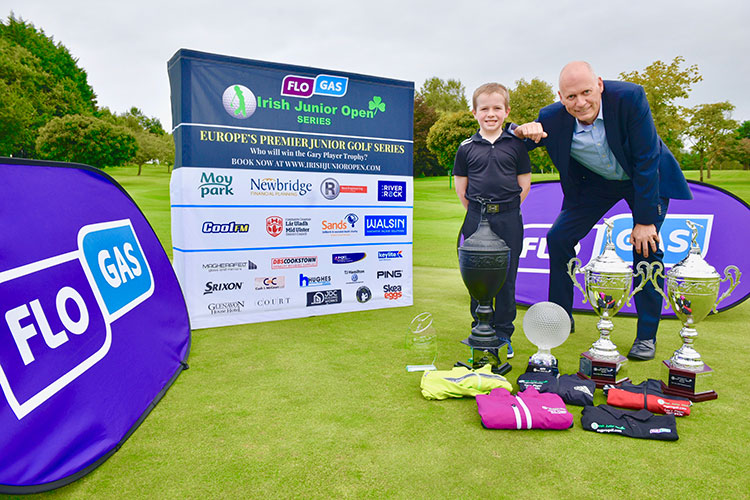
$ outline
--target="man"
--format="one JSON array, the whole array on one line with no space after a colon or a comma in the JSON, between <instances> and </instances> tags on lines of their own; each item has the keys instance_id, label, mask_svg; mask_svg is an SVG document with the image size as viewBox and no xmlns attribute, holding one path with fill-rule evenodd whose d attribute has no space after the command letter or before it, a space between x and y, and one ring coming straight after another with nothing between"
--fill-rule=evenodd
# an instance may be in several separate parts
<instances>
[{"instance_id":1,"label":"man","mask_svg":"<svg viewBox=\"0 0 750 500\"><path fill-rule=\"evenodd\" d=\"M659 231L666 215L669 199L692 199L691 193L677 161L657 134L643 87L628 82L604 81L596 75L588 63L578 61L567 64L560 73L559 92L560 101L540 110L537 121L518 126L513 133L520 138L526 138L529 150L543 144L559 172L564 198L561 212L547 234L550 263L549 299L565 308L572 317L573 287L567 272L567 263L575 254L574 247L615 203L624 198L632 211L634 225L630 238L633 249L633 263L661 261L664 253L659 248ZM654 359L656 335L661 312L662 298L649 282L635 297L638 319L637 336L627 357L638 360Z\"/></svg>"}]
</instances>

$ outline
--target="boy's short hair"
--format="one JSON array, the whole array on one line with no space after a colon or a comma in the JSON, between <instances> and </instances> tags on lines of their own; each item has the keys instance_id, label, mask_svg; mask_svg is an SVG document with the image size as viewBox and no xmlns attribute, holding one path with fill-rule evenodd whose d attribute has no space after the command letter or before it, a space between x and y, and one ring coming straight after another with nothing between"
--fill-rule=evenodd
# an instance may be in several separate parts
<instances>
[{"instance_id":1,"label":"boy's short hair","mask_svg":"<svg viewBox=\"0 0 750 500\"><path fill-rule=\"evenodd\" d=\"M502 95L505 101L505 107L508 108L509 106L509 94L508 90L504 85L494 82L490 82L482 85L475 90L472 97L472 109L476 111L477 98L479 95L484 94L498 93Z\"/></svg>"}]
</instances>

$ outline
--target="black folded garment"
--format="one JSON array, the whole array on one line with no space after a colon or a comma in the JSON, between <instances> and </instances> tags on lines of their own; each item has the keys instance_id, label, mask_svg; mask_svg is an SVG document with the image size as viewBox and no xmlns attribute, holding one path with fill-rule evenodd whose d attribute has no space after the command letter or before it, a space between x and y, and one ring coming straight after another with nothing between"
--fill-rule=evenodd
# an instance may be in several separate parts
<instances>
[{"instance_id":1,"label":"black folded garment","mask_svg":"<svg viewBox=\"0 0 750 500\"><path fill-rule=\"evenodd\" d=\"M656 415L644 409L636 411L623 410L607 405L589 406L582 410L581 421L584 430L607 434L618 434L635 438L674 441L678 439L675 415Z\"/></svg>"},{"instance_id":2,"label":"black folded garment","mask_svg":"<svg viewBox=\"0 0 750 500\"><path fill-rule=\"evenodd\" d=\"M549 392L560 395L566 404L585 406L593 405L593 395L596 388L595 382L579 378L577 375L561 375L558 377L552 374L528 372L520 375L517 380L517 384L522 391L529 387L534 387L541 393Z\"/></svg>"}]
</instances>

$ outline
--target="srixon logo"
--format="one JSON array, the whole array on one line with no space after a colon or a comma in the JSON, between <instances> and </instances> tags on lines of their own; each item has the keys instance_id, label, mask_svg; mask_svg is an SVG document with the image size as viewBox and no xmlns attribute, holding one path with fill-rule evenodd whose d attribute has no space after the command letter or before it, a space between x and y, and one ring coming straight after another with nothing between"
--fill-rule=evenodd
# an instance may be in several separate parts
<instances>
[{"instance_id":1,"label":"srixon logo","mask_svg":"<svg viewBox=\"0 0 750 500\"><path fill-rule=\"evenodd\" d=\"M83 226L78 232L78 249L0 273L0 339L16 347L0 352L0 386L14 414L20 420L106 356L112 343L111 324L150 297L154 289L153 276L130 221L130 219ZM36 373L34 377L25 376L31 369Z\"/></svg>"}]
</instances>

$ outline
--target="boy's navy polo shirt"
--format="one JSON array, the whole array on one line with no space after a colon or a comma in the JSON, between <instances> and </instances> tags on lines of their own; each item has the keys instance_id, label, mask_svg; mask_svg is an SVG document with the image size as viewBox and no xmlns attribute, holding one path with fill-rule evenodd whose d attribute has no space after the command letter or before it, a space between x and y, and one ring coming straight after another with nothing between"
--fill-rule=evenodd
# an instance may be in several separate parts
<instances>
[{"instance_id":1,"label":"boy's navy polo shirt","mask_svg":"<svg viewBox=\"0 0 750 500\"><path fill-rule=\"evenodd\" d=\"M506 127L500 136L493 144L482 137L479 132L462 142L457 151L452 175L468 177L468 184L466 194L467 199L485 198L495 203L505 203L513 201L522 191L517 180L517 176L531 172L531 166L527 150L523 142L510 133Z\"/></svg>"}]
</instances>

